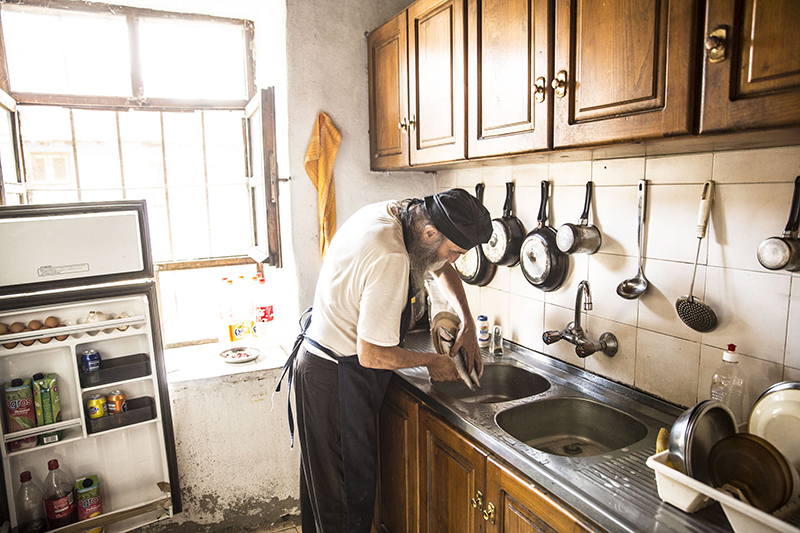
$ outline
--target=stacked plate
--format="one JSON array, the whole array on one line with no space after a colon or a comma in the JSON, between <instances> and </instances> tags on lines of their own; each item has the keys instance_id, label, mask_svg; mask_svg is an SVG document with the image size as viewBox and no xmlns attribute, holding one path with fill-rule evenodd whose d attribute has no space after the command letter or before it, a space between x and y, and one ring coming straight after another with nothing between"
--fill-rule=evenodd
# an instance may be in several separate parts
<instances>
[{"instance_id":1,"label":"stacked plate","mask_svg":"<svg viewBox=\"0 0 800 533\"><path fill-rule=\"evenodd\" d=\"M800 381L788 381L773 385L763 392L756 402L750 414L748 429L749 433L763 438L780 451L789 463L793 465L796 470L800 471Z\"/></svg>"}]
</instances>

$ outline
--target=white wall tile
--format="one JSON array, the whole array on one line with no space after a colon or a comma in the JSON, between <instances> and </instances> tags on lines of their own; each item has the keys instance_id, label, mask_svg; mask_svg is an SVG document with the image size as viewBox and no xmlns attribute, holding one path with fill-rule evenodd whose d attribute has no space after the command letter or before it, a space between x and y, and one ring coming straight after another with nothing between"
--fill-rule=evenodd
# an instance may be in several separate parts
<instances>
[{"instance_id":1,"label":"white wall tile","mask_svg":"<svg viewBox=\"0 0 800 533\"><path fill-rule=\"evenodd\" d=\"M791 279L792 280L789 315L788 313L788 320L786 350L784 364L795 369L800 369L800 276L794 274Z\"/></svg>"},{"instance_id":2,"label":"white wall tile","mask_svg":"<svg viewBox=\"0 0 800 533\"><path fill-rule=\"evenodd\" d=\"M574 315L573 310L550 304L545 304L545 320L544 327L545 331L560 331L565 329L568 324L574 320ZM578 367L584 368L585 360L578 357L575 351L575 346L566 341L562 340L550 345L543 345L543 352L546 354Z\"/></svg>"},{"instance_id":3,"label":"white wall tile","mask_svg":"<svg viewBox=\"0 0 800 533\"><path fill-rule=\"evenodd\" d=\"M634 256L638 255L637 248L638 214L638 196L637 181L633 184L625 186L596 186L595 191L595 199L590 222L594 223L601 232L602 240L600 251L608 253L622 254ZM648 229L645 224L644 236L646 241Z\"/></svg>"},{"instance_id":4,"label":"white wall tile","mask_svg":"<svg viewBox=\"0 0 800 533\"><path fill-rule=\"evenodd\" d=\"M474 194L476 184L483 182L483 171L480 167L475 169L462 169L458 171L457 178L457 187L465 189ZM448 188L455 187L452 186Z\"/></svg>"},{"instance_id":5,"label":"white wall tile","mask_svg":"<svg viewBox=\"0 0 800 533\"><path fill-rule=\"evenodd\" d=\"M774 184L751 184L717 185L712 211L709 235L709 265L760 271L768 271L758 263L757 252L760 243L770 237L782 235L789 214L793 184L786 183Z\"/></svg>"},{"instance_id":6,"label":"white wall tile","mask_svg":"<svg viewBox=\"0 0 800 533\"><path fill-rule=\"evenodd\" d=\"M645 177L655 184L681 184L702 183L712 178L713 154L709 153L687 155L656 157L648 158L646 164Z\"/></svg>"},{"instance_id":7,"label":"white wall tile","mask_svg":"<svg viewBox=\"0 0 800 533\"><path fill-rule=\"evenodd\" d=\"M675 303L678 298L688 294L690 288L693 265L668 261L648 260L644 264L645 275L649 282L648 290L639 298L639 316L638 327L644 329L678 337L695 342L699 342L702 335L683 323L676 311ZM704 292L705 267L698 267L697 278L694 288L693 295L703 298Z\"/></svg>"},{"instance_id":8,"label":"white wall tile","mask_svg":"<svg viewBox=\"0 0 800 533\"><path fill-rule=\"evenodd\" d=\"M549 169L549 178L552 184L557 186L572 185L585 185L586 182L591 180L592 172L592 161L574 161L554 164L550 164Z\"/></svg>"},{"instance_id":9,"label":"white wall tile","mask_svg":"<svg viewBox=\"0 0 800 533\"><path fill-rule=\"evenodd\" d=\"M592 313L596 316L633 326L637 326L638 314L638 300L625 300L616 293L617 285L622 281L636 275L637 269L636 258L608 254L598 253L589 256L589 279L593 300L593 308Z\"/></svg>"},{"instance_id":10,"label":"white wall tile","mask_svg":"<svg viewBox=\"0 0 800 533\"><path fill-rule=\"evenodd\" d=\"M533 186L538 187L541 181L548 179L549 165L545 163L538 163L527 165L517 165L511 167L511 178L517 185L517 187L524 187Z\"/></svg>"},{"instance_id":11,"label":"white wall tile","mask_svg":"<svg viewBox=\"0 0 800 533\"><path fill-rule=\"evenodd\" d=\"M482 314L487 316L490 326L501 325L504 331L509 328L509 309L510 301L508 292L500 291L488 288L481 288L481 299L480 308L472 310L476 314Z\"/></svg>"},{"instance_id":12,"label":"white wall tile","mask_svg":"<svg viewBox=\"0 0 800 533\"><path fill-rule=\"evenodd\" d=\"M786 366L784 368L784 372L783 381L800 381L800 369L797 369Z\"/></svg>"},{"instance_id":13,"label":"white wall tile","mask_svg":"<svg viewBox=\"0 0 800 533\"><path fill-rule=\"evenodd\" d=\"M640 329L637 336L635 386L677 404L687 407L696 404L697 396L700 344Z\"/></svg>"},{"instance_id":14,"label":"white wall tile","mask_svg":"<svg viewBox=\"0 0 800 533\"><path fill-rule=\"evenodd\" d=\"M459 186L458 181L460 176L463 171L457 170L451 170L449 171L441 171L436 173L436 186L437 190L445 190Z\"/></svg>"},{"instance_id":15,"label":"white wall tile","mask_svg":"<svg viewBox=\"0 0 800 533\"><path fill-rule=\"evenodd\" d=\"M510 287L510 292L514 295L520 296L543 302L545 301L545 292L531 284L525 277L520 266L513 268L509 269Z\"/></svg>"},{"instance_id":16,"label":"white wall tile","mask_svg":"<svg viewBox=\"0 0 800 533\"><path fill-rule=\"evenodd\" d=\"M510 166L488 166L482 168L482 180L486 185L488 187L504 186L506 182L512 181L512 171Z\"/></svg>"},{"instance_id":17,"label":"white wall tile","mask_svg":"<svg viewBox=\"0 0 800 533\"><path fill-rule=\"evenodd\" d=\"M790 277L771 273L765 273L709 267L707 273L705 303L711 307L717 316L718 322L716 329L703 335L702 343L725 347L728 343L735 343L741 353L783 365L785 341L788 320Z\"/></svg>"},{"instance_id":18,"label":"white wall tile","mask_svg":"<svg viewBox=\"0 0 800 533\"><path fill-rule=\"evenodd\" d=\"M534 350L542 351L543 347L542 334L544 330L544 302L535 300L512 294L510 298L510 304L509 327L504 334L505 338Z\"/></svg>"},{"instance_id":19,"label":"white wall tile","mask_svg":"<svg viewBox=\"0 0 800 533\"><path fill-rule=\"evenodd\" d=\"M580 282L588 278L588 269L589 257L585 254L574 254L568 256L568 269L564 281L560 287L550 292L545 293L545 301L548 303L563 306L561 307L573 308L576 295L576 291Z\"/></svg>"},{"instance_id":20,"label":"white wall tile","mask_svg":"<svg viewBox=\"0 0 800 533\"><path fill-rule=\"evenodd\" d=\"M592 179L597 186L603 186L636 185L639 179L644 179L646 158L627 158L625 159L614 159L598 161L594 161L592 165Z\"/></svg>"},{"instance_id":21,"label":"white wall tile","mask_svg":"<svg viewBox=\"0 0 800 533\"><path fill-rule=\"evenodd\" d=\"M779 147L775 148L720 152L714 154L714 165L713 172L714 180L723 183L746 183L793 182L796 176L800 174L800 151L795 147Z\"/></svg>"},{"instance_id":22,"label":"white wall tile","mask_svg":"<svg viewBox=\"0 0 800 533\"><path fill-rule=\"evenodd\" d=\"M637 333L636 328L604 319L599 317L592 311L587 313L585 330L588 338L593 341L598 341L601 335L606 332L611 332L618 340L618 351L614 356L610 357L599 351L585 359L585 369L616 381L630 385L634 385L635 374L636 340Z\"/></svg>"},{"instance_id":23,"label":"white wall tile","mask_svg":"<svg viewBox=\"0 0 800 533\"><path fill-rule=\"evenodd\" d=\"M646 257L694 263L698 248L697 223L703 184L681 185L650 185L647 205ZM700 243L699 264L705 264L707 259L708 235Z\"/></svg>"}]
</instances>

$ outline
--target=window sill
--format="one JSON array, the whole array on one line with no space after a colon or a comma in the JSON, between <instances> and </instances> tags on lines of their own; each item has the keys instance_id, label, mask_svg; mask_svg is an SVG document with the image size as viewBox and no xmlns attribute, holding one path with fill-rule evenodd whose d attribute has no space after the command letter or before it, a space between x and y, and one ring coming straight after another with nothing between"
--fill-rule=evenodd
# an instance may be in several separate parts
<instances>
[{"instance_id":1,"label":"window sill","mask_svg":"<svg viewBox=\"0 0 800 533\"><path fill-rule=\"evenodd\" d=\"M168 349L164 351L167 374L167 381L171 383L206 379L223 376L250 372L282 368L287 358L288 354L282 347L271 342L264 341L260 342L251 340L244 343L237 343L236 346L246 346L259 349L261 353L257 359L243 363L226 363L219 355L222 351L234 346L233 344L217 343Z\"/></svg>"}]
</instances>

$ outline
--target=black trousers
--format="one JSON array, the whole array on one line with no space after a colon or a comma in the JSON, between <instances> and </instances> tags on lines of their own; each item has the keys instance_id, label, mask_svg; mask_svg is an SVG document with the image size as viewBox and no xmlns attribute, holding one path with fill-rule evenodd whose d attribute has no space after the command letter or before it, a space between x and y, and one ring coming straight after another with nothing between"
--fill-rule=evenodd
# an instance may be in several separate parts
<instances>
[{"instance_id":1,"label":"black trousers","mask_svg":"<svg viewBox=\"0 0 800 533\"><path fill-rule=\"evenodd\" d=\"M297 357L295 373L295 394L297 413L297 428L301 449L300 495L302 528L303 533L347 533L347 511L345 495L340 426L338 364L311 354L301 347Z\"/></svg>"}]
</instances>

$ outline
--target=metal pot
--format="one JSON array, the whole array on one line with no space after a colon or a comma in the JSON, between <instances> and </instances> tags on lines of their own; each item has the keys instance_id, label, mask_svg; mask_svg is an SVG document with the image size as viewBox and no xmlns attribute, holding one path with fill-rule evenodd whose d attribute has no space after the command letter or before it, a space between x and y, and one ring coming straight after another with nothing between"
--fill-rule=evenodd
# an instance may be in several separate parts
<instances>
[{"instance_id":1,"label":"metal pot","mask_svg":"<svg viewBox=\"0 0 800 533\"><path fill-rule=\"evenodd\" d=\"M796 271L800 270L800 241L797 237L797 232L800 225L800 175L795 180L794 192L790 210L790 215L782 237L771 237L762 242L757 251L758 260L761 265L770 270L779 270Z\"/></svg>"},{"instance_id":2,"label":"metal pot","mask_svg":"<svg viewBox=\"0 0 800 533\"><path fill-rule=\"evenodd\" d=\"M586 185L586 191L583 211L580 217L579 224L566 223L560 227L556 234L556 243L560 251L568 254L579 253L594 254L600 248L602 241L602 237L599 230L596 226L588 224L588 218L591 205L593 189L593 182L589 181Z\"/></svg>"},{"instance_id":3,"label":"metal pot","mask_svg":"<svg viewBox=\"0 0 800 533\"><path fill-rule=\"evenodd\" d=\"M521 269L526 280L534 286L546 292L550 292L560 287L566 276L568 268L568 255L559 250L556 244L556 231L551 227L546 225L547 217L547 207L549 195L549 182L545 180L541 182L541 201L538 216L538 226L527 234L521 248Z\"/></svg>"},{"instance_id":4,"label":"metal pot","mask_svg":"<svg viewBox=\"0 0 800 533\"><path fill-rule=\"evenodd\" d=\"M506 196L503 209L503 217L492 219L493 233L488 243L482 245L483 252L488 260L495 264L505 266L514 266L519 263L521 243L525 235L525 230L521 221L512 214L514 183L509 181L506 185Z\"/></svg>"},{"instance_id":5,"label":"metal pot","mask_svg":"<svg viewBox=\"0 0 800 533\"><path fill-rule=\"evenodd\" d=\"M736 434L737 430L735 419L733 414L728 407L718 401L708 399L700 402L680 415L671 428L669 438L669 455L675 469L706 484L710 484L710 479L708 467L708 459L711 450L716 443L729 436Z\"/></svg>"},{"instance_id":6,"label":"metal pot","mask_svg":"<svg viewBox=\"0 0 800 533\"><path fill-rule=\"evenodd\" d=\"M488 260L485 256L481 244L470 249L457 260L454 265L459 276L464 282L472 285L483 286L488 285L493 278L496 272L496 265ZM483 195L485 187L484 183L478 183L475 188L476 192L476 198L483 204Z\"/></svg>"}]
</instances>

